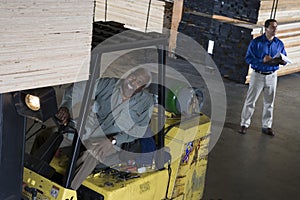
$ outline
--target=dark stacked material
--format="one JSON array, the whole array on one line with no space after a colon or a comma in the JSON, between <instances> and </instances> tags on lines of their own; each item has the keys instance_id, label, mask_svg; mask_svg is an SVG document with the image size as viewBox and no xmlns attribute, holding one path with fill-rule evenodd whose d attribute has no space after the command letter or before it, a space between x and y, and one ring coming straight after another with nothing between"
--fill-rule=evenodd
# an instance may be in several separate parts
<instances>
[{"instance_id":1,"label":"dark stacked material","mask_svg":"<svg viewBox=\"0 0 300 200\"><path fill-rule=\"evenodd\" d=\"M108 38L109 38L128 29L124 27L124 24L112 21L105 22L99 21L93 23L93 27L92 44L92 49L94 49L97 45L101 43Z\"/></svg>"},{"instance_id":2,"label":"dark stacked material","mask_svg":"<svg viewBox=\"0 0 300 200\"><path fill-rule=\"evenodd\" d=\"M251 72L249 65L245 63L245 56L250 40L261 34L264 21L276 13L276 18L279 23L277 36L285 43L287 54L292 59L293 63L279 69L277 75L283 75L293 73L300 71L299 48L299 40L300 6L299 2L292 0L277 1L278 5L274 7L275 0L188 0L184 0L184 12L182 20L179 26L179 31L193 38L207 50L209 40L214 41L214 47L212 57L223 76L236 81L244 83L249 81L249 76ZM177 41L177 43L183 41Z\"/></svg>"},{"instance_id":3,"label":"dark stacked material","mask_svg":"<svg viewBox=\"0 0 300 200\"><path fill-rule=\"evenodd\" d=\"M179 32L183 33L191 37L204 47L204 49L207 49L209 40L214 41L214 45L212 57L218 68L223 76L230 79L235 81L244 83L246 79L248 72L248 65L245 61L245 56L248 45L252 38L251 33L252 29L246 28L241 26L237 26L235 23L231 23L205 16L192 13L184 13L182 20L179 27Z\"/></svg>"},{"instance_id":4,"label":"dark stacked material","mask_svg":"<svg viewBox=\"0 0 300 200\"><path fill-rule=\"evenodd\" d=\"M192 10L192 11L204 13L211 15L220 15L235 19L243 20L248 22L255 23L256 23L258 19L258 15L260 7L260 0L200 0L202 1L196 0L185 0L184 3L185 10L188 11Z\"/></svg>"},{"instance_id":5,"label":"dark stacked material","mask_svg":"<svg viewBox=\"0 0 300 200\"><path fill-rule=\"evenodd\" d=\"M223 76L235 81L244 83L248 72L248 64L245 63L245 56L247 49L249 43L253 37L251 34L252 30L233 21L241 20L247 23L257 24L258 16L260 5L260 0L205 0L201 1L197 0L184 0L184 12L182 20L179 27L179 31L193 38L207 50L209 40L214 41L214 47L212 57ZM231 19L226 21L215 18L214 16L222 16Z\"/></svg>"},{"instance_id":6,"label":"dark stacked material","mask_svg":"<svg viewBox=\"0 0 300 200\"><path fill-rule=\"evenodd\" d=\"M260 6L260 0L214 0L214 12L213 14L225 16L231 18L242 20L253 23L256 23L258 19L258 14Z\"/></svg>"},{"instance_id":7,"label":"dark stacked material","mask_svg":"<svg viewBox=\"0 0 300 200\"><path fill-rule=\"evenodd\" d=\"M214 10L214 0L184 0L184 7L185 11L194 11L204 13L211 15L213 14Z\"/></svg>"}]
</instances>

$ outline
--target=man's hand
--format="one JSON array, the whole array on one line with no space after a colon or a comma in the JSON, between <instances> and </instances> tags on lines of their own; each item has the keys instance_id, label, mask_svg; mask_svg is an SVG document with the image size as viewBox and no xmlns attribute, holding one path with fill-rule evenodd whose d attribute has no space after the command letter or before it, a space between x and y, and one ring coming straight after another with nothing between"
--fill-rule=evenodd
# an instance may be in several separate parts
<instances>
[{"instance_id":1,"label":"man's hand","mask_svg":"<svg viewBox=\"0 0 300 200\"><path fill-rule=\"evenodd\" d=\"M56 115L55 115L58 120L60 120L60 124L61 123L65 126L67 125L70 119L70 115L69 110L65 107L61 107L58 111Z\"/></svg>"},{"instance_id":2,"label":"man's hand","mask_svg":"<svg viewBox=\"0 0 300 200\"><path fill-rule=\"evenodd\" d=\"M266 63L272 60L274 58L270 57L272 56L266 55L263 60L264 63Z\"/></svg>"},{"instance_id":3,"label":"man's hand","mask_svg":"<svg viewBox=\"0 0 300 200\"><path fill-rule=\"evenodd\" d=\"M117 152L113 146L113 145L110 139L103 137L104 138L90 139L89 139L83 142L83 143L86 148L98 161L103 162L107 159L107 157Z\"/></svg>"}]
</instances>

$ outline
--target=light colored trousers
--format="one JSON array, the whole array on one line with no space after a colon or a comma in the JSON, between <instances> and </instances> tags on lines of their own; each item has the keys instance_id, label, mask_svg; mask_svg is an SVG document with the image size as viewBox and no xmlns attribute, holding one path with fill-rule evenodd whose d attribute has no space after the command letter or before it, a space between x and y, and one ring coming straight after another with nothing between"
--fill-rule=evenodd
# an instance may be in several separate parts
<instances>
[{"instance_id":1,"label":"light colored trousers","mask_svg":"<svg viewBox=\"0 0 300 200\"><path fill-rule=\"evenodd\" d=\"M252 71L249 86L246 99L243 108L241 116L241 121L240 125L242 126L249 127L251 122L251 118L254 112L256 102L260 95L263 90L263 103L262 124L262 128L270 128L272 127L273 117L273 111L277 82L277 74L275 71L273 74L267 75L263 75L259 73Z\"/></svg>"}]
</instances>

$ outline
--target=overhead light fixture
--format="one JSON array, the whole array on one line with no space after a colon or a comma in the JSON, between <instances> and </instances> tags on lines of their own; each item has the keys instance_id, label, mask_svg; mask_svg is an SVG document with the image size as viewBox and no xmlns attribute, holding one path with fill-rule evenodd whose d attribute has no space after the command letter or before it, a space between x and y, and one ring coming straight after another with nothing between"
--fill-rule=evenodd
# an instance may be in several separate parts
<instances>
[{"instance_id":1,"label":"overhead light fixture","mask_svg":"<svg viewBox=\"0 0 300 200\"><path fill-rule=\"evenodd\" d=\"M41 88L22 91L16 92L13 95L17 112L22 116L30 118L36 120L40 122L44 122L55 115L57 111L57 103L55 91L53 87L44 87L46 88Z\"/></svg>"}]
</instances>

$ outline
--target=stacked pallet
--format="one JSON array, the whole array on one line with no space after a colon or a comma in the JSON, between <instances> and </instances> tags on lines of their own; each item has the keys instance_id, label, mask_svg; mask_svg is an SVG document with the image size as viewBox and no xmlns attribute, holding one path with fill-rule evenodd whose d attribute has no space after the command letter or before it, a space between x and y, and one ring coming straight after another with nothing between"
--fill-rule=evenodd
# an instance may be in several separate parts
<instances>
[{"instance_id":1,"label":"stacked pallet","mask_svg":"<svg viewBox=\"0 0 300 200\"><path fill-rule=\"evenodd\" d=\"M125 24L125 27L136 30L147 32L153 31L161 33L163 32L165 11L165 1L149 0L141 0L137 1L129 0L96 0L95 15L95 21L116 21Z\"/></svg>"},{"instance_id":2,"label":"stacked pallet","mask_svg":"<svg viewBox=\"0 0 300 200\"><path fill-rule=\"evenodd\" d=\"M214 1L212 0L201 0L203 1L195 0L185 0L184 3L184 11L187 12L191 11L203 13L210 15L213 15L214 9Z\"/></svg>"},{"instance_id":3,"label":"stacked pallet","mask_svg":"<svg viewBox=\"0 0 300 200\"><path fill-rule=\"evenodd\" d=\"M256 22L258 14L260 2L259 0L244 1L234 0L236 1L228 0L204 0L200 2L197 2L197 0L186 0L184 5L187 9L198 12L205 13L211 15L218 15L225 16L231 18L238 19L254 23Z\"/></svg>"},{"instance_id":4,"label":"stacked pallet","mask_svg":"<svg viewBox=\"0 0 300 200\"><path fill-rule=\"evenodd\" d=\"M235 81L240 82L245 82L248 72L248 68L244 58L246 51L248 45L252 38L251 34L254 27L250 26L247 24L224 20L211 18L211 17L194 13L184 13L182 20L179 27L179 32L183 33L191 37L207 50L209 41L213 41L214 43L212 57L218 68L220 72L223 76Z\"/></svg>"},{"instance_id":5,"label":"stacked pallet","mask_svg":"<svg viewBox=\"0 0 300 200\"><path fill-rule=\"evenodd\" d=\"M204 0L200 1L194 0L185 0L184 5L185 9L208 14L211 15L219 15L224 16L235 19L246 21L248 22L262 25L264 21L272 15L273 16L275 15L276 19L281 23L296 21L300 21L300 1L298 0L261 0L240 1L238 0Z\"/></svg>"},{"instance_id":6,"label":"stacked pallet","mask_svg":"<svg viewBox=\"0 0 300 200\"><path fill-rule=\"evenodd\" d=\"M293 3L289 0L285 1L280 1L273 6L273 0L260 0L243 1L215 0L213 1L205 0L198 3L194 0L185 0L184 7L184 13L178 30L194 39L206 49L210 40L214 42L214 47L212 57L223 76L238 82L248 82L252 71L246 63L244 58L250 41L257 36L262 34L264 30L263 25L264 21L270 17L272 7L276 8L276 13L273 9L273 15L275 14L279 22L278 29L278 37L284 41L288 56L294 63L280 68L277 75L284 75L300 71L300 60L299 62L300 53L299 49L300 43L300 15L286 17L288 12L295 13L300 12L300 4Z\"/></svg>"},{"instance_id":7,"label":"stacked pallet","mask_svg":"<svg viewBox=\"0 0 300 200\"><path fill-rule=\"evenodd\" d=\"M87 79L88 75L92 33L93 0L84 1L68 0L33 0L29 1L25 0L0 1L0 22L2 26L0 33L0 51L1 55L0 60L0 93L61 84L73 82Z\"/></svg>"},{"instance_id":8,"label":"stacked pallet","mask_svg":"<svg viewBox=\"0 0 300 200\"><path fill-rule=\"evenodd\" d=\"M300 0L278 0L275 16L279 23L287 23L300 21ZM261 0L260 2L260 6L259 13L257 19L257 23L262 25L264 21L268 18L270 18L271 12L273 5L273 0ZM275 9L272 14L274 15ZM275 3L274 8L275 8L276 4Z\"/></svg>"}]
</instances>

